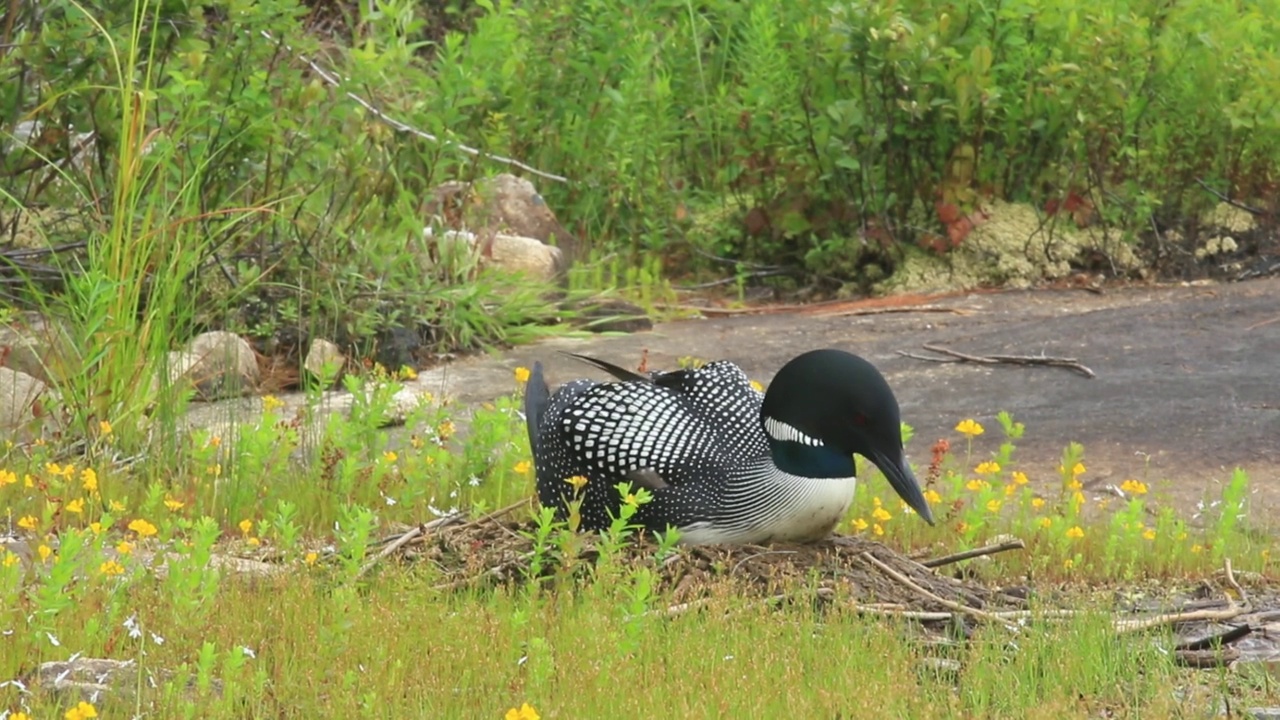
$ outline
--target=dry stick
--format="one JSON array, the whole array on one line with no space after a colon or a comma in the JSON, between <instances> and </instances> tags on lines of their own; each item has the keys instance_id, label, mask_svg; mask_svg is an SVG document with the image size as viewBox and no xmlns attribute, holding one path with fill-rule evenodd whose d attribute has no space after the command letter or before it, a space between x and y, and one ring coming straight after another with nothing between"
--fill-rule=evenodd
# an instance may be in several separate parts
<instances>
[{"instance_id":1,"label":"dry stick","mask_svg":"<svg viewBox=\"0 0 1280 720\"><path fill-rule=\"evenodd\" d=\"M924 588L876 558L867 552L862 552L862 557L873 564L889 577L924 597L953 610L970 615L976 618L999 623L1011 629L1011 625L1003 620L989 613L941 597Z\"/></svg>"},{"instance_id":2,"label":"dry stick","mask_svg":"<svg viewBox=\"0 0 1280 720\"><path fill-rule=\"evenodd\" d=\"M400 131L408 133L446 147L452 146L467 154L515 167L543 178L563 183L569 183L567 178L540 170L517 160L497 155L452 141L442 140L436 136L408 125L388 115L370 102L350 91L345 91L346 96L360 105L384 123ZM325 69L309 58L297 52L286 43L280 43L304 62L328 84L335 88L341 89L341 80L333 73ZM278 42L268 31L259 31L262 36L272 42Z\"/></svg>"},{"instance_id":3,"label":"dry stick","mask_svg":"<svg viewBox=\"0 0 1280 720\"><path fill-rule=\"evenodd\" d=\"M458 521L461 517L457 512L436 519L424 524L420 524L411 528L386 546L375 556L365 563L356 574L354 578L358 580L380 562L418 537L423 535L427 532L450 525Z\"/></svg>"},{"instance_id":4,"label":"dry stick","mask_svg":"<svg viewBox=\"0 0 1280 720\"><path fill-rule=\"evenodd\" d=\"M1210 650L1216 645L1224 646L1250 635L1254 629L1250 623L1234 626L1225 631L1191 641L1187 641L1177 644L1174 648L1175 652Z\"/></svg>"},{"instance_id":5,"label":"dry stick","mask_svg":"<svg viewBox=\"0 0 1280 720\"><path fill-rule=\"evenodd\" d=\"M390 543L360 568L353 579L357 580L361 578L379 562L398 550L409 542L423 533L423 526L418 524Z\"/></svg>"},{"instance_id":6,"label":"dry stick","mask_svg":"<svg viewBox=\"0 0 1280 720\"><path fill-rule=\"evenodd\" d=\"M518 509L531 503L532 497L527 497L519 501L508 506L493 511L485 515L465 523L458 528L460 530L472 527L482 523L489 522L505 516Z\"/></svg>"},{"instance_id":7,"label":"dry stick","mask_svg":"<svg viewBox=\"0 0 1280 720\"><path fill-rule=\"evenodd\" d=\"M812 313L816 317L834 317L867 316L900 313L943 313L959 315L969 315L971 312L955 308L929 305L925 306L912 306L858 309L825 313Z\"/></svg>"},{"instance_id":8,"label":"dry stick","mask_svg":"<svg viewBox=\"0 0 1280 720\"><path fill-rule=\"evenodd\" d=\"M765 556L772 555L790 555L797 554L798 551L790 550L768 550L750 555L737 562L728 575L733 576L742 565L754 559Z\"/></svg>"},{"instance_id":9,"label":"dry stick","mask_svg":"<svg viewBox=\"0 0 1280 720\"><path fill-rule=\"evenodd\" d=\"M922 345L926 350L948 356L947 358L936 358L900 350L896 352L902 356L925 361L942 363L959 362L969 362L992 365L1005 364L1028 365L1040 365L1067 368L1089 378L1097 377L1093 371L1073 358L1064 358L1044 356L999 355L977 356L927 343Z\"/></svg>"},{"instance_id":10,"label":"dry stick","mask_svg":"<svg viewBox=\"0 0 1280 720\"><path fill-rule=\"evenodd\" d=\"M920 562L923 567L936 568L973 558L985 556L1016 549L1025 549L1025 544L1021 539L990 545Z\"/></svg>"},{"instance_id":11,"label":"dry stick","mask_svg":"<svg viewBox=\"0 0 1280 720\"><path fill-rule=\"evenodd\" d=\"M1230 558L1224 558L1224 567L1225 577L1230 586L1236 591L1241 601L1247 606L1251 606L1251 601L1246 591L1240 586L1235 577Z\"/></svg>"},{"instance_id":12,"label":"dry stick","mask_svg":"<svg viewBox=\"0 0 1280 720\"><path fill-rule=\"evenodd\" d=\"M1195 621L1219 621L1232 619L1250 611L1249 607L1232 604L1224 610L1205 610L1163 614L1150 617L1128 620L1115 620L1114 627L1117 633L1124 634L1138 632L1166 625L1171 625Z\"/></svg>"}]
</instances>

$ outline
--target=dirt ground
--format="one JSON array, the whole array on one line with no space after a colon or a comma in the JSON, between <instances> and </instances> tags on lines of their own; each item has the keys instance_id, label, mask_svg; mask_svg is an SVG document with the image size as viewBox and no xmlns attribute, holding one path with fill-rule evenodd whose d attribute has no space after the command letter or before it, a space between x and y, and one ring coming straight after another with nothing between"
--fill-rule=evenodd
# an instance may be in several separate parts
<instances>
[{"instance_id":1,"label":"dirt ground","mask_svg":"<svg viewBox=\"0 0 1280 720\"><path fill-rule=\"evenodd\" d=\"M812 348L837 347L863 354L884 372L901 403L903 419L918 430L910 449L917 463L928 462L928 447L938 438L961 439L952 429L958 420L973 416L989 429L973 446L980 458L1000 442L995 415L1005 409L1028 427L1016 456L1033 481L1052 482L1063 447L1072 440L1085 444L1086 484L1095 493L1131 477L1149 482L1156 501L1172 502L1190 514L1240 467L1249 473L1253 493L1250 520L1259 527L1276 527L1275 510L1280 508L1280 277L1229 284L1109 289L1101 294L1072 289L974 293L956 296L895 298L659 324L653 331L622 336L558 339L493 357L466 360L422 374L418 382L432 391L447 391L465 405L511 392L513 368L541 360L552 385L596 372L556 350L574 350L634 368L646 350L651 368L673 367L681 356L737 361L753 378L766 382L789 358ZM903 357L897 351L921 352L925 342L976 355L1001 354L1073 357L1097 374L1091 379L1061 367L938 363ZM932 310L861 315L870 309L927 305Z\"/></svg>"}]
</instances>

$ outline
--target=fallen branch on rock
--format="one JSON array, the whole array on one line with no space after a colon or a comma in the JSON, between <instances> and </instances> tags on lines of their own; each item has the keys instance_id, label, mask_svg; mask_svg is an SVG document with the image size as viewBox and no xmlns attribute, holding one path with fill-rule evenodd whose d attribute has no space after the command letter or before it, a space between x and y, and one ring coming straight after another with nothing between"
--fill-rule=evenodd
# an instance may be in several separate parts
<instances>
[{"instance_id":1,"label":"fallen branch on rock","mask_svg":"<svg viewBox=\"0 0 1280 720\"><path fill-rule=\"evenodd\" d=\"M941 358L922 355L902 350L896 351L901 356L930 362L943 363L966 362L991 365L1006 364L1033 366L1037 365L1066 368L1091 379L1097 377L1095 373L1076 359L1045 356L1003 355L987 355L983 356L973 355L927 343L921 346L925 349L946 356Z\"/></svg>"}]
</instances>

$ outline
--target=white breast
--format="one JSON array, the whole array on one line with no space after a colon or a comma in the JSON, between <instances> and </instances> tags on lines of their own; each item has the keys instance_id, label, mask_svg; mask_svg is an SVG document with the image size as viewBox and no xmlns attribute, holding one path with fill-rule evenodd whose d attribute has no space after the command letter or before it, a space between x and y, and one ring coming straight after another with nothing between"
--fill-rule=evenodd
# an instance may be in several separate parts
<instances>
[{"instance_id":1,"label":"white breast","mask_svg":"<svg viewBox=\"0 0 1280 720\"><path fill-rule=\"evenodd\" d=\"M722 523L710 521L696 523L680 528L683 544L760 544L772 542L806 542L820 539L828 535L849 509L856 487L856 478L805 478L777 471L768 480L768 489L757 487L751 512L732 522ZM770 496L764 503L762 496Z\"/></svg>"}]
</instances>

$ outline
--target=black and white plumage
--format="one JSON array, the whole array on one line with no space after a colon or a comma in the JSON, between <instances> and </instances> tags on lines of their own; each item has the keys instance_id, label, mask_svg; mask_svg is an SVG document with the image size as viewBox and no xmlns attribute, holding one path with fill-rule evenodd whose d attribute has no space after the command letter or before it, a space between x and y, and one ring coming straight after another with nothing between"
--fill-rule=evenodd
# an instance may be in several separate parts
<instances>
[{"instance_id":1,"label":"black and white plumage","mask_svg":"<svg viewBox=\"0 0 1280 720\"><path fill-rule=\"evenodd\" d=\"M855 489L854 452L877 464L903 499L931 524L933 518L902 452L898 404L882 375L864 359L840 350L816 350L794 358L780 370L766 394L754 389L740 367L723 360L699 368L641 376L597 359L575 356L617 377L618 382L572 381L551 394L543 378L541 364L536 362L526 386L525 408L540 501L563 514L576 489L566 480L585 476L580 508L582 529L606 528L622 502L616 486L620 481L648 489L653 497L632 519L653 531L678 528L683 542L694 544L816 540L827 535L848 509Z\"/></svg>"}]
</instances>

